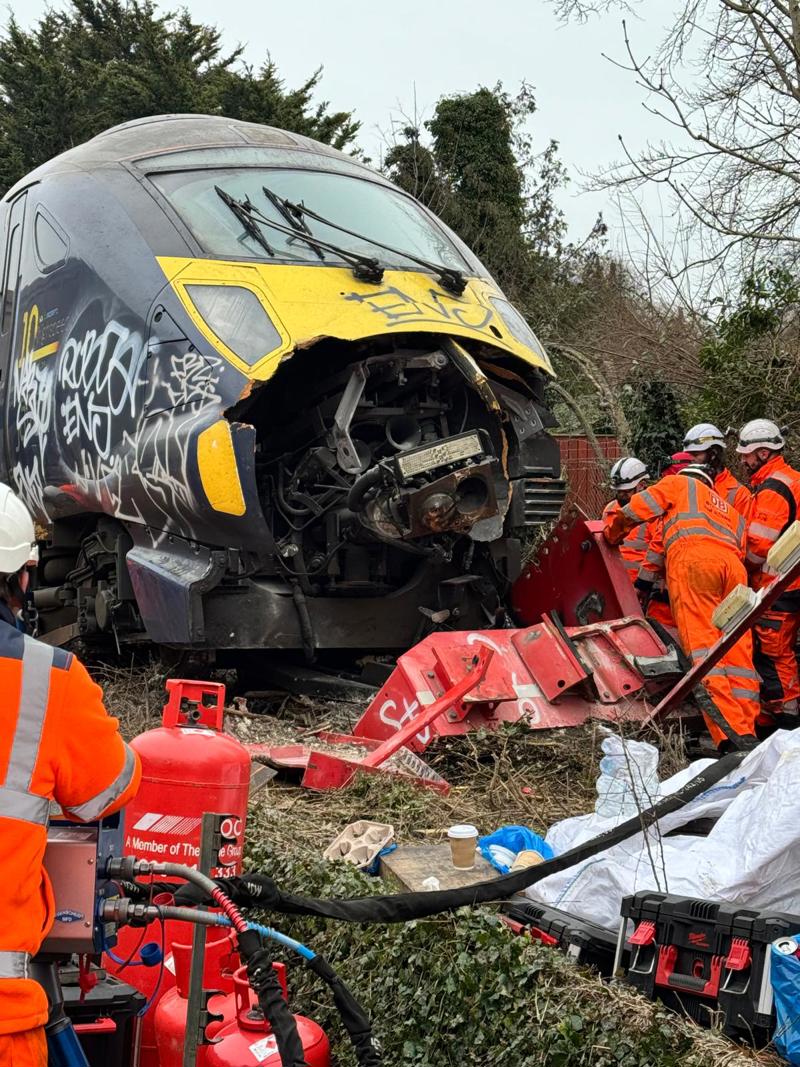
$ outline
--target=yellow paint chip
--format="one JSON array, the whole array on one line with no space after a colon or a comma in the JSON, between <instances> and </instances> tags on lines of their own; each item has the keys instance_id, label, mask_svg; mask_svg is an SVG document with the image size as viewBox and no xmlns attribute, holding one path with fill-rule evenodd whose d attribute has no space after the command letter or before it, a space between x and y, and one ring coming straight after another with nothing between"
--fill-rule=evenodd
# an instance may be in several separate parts
<instances>
[{"instance_id":1,"label":"yellow paint chip","mask_svg":"<svg viewBox=\"0 0 800 1067\"><path fill-rule=\"evenodd\" d=\"M197 454L200 477L204 492L212 508L221 513L240 516L245 513L246 507L237 465L230 424L224 419L216 422L200 433L197 443Z\"/></svg>"}]
</instances>

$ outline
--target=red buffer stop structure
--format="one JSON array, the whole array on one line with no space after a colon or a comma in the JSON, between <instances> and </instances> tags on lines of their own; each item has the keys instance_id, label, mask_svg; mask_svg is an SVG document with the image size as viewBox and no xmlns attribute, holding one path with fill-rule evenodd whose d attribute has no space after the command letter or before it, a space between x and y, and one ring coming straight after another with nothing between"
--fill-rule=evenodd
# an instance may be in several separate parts
<instances>
[{"instance_id":1,"label":"red buffer stop structure","mask_svg":"<svg viewBox=\"0 0 800 1067\"><path fill-rule=\"evenodd\" d=\"M419 757L434 738L521 721L535 729L578 726L591 717L611 722L644 721L661 696L683 673L676 649L646 621L619 554L605 543L601 523L575 519L561 522L513 588L513 606L520 628L467 631L443 630L432 634L398 658L397 666L361 716L352 735L318 734L325 747L249 745L251 754L287 768L304 768L303 785L318 790L341 788L359 771L403 774L424 786L446 792L450 786ZM364 753L354 758L353 748Z\"/></svg>"},{"instance_id":2,"label":"red buffer stop structure","mask_svg":"<svg viewBox=\"0 0 800 1067\"><path fill-rule=\"evenodd\" d=\"M419 722L420 728L405 741L409 749L421 753L437 735L450 735L522 720L535 729L576 726L593 717L608 721L643 721L658 698L682 672L676 653L646 621L619 555L604 542L601 522L562 522L514 587L514 611L525 627L482 631L442 631L430 635L399 658L395 669L355 726L354 736L385 741ZM450 703L431 721L426 713L463 679L478 652L489 650L493 653L480 680L457 700Z\"/></svg>"}]
</instances>

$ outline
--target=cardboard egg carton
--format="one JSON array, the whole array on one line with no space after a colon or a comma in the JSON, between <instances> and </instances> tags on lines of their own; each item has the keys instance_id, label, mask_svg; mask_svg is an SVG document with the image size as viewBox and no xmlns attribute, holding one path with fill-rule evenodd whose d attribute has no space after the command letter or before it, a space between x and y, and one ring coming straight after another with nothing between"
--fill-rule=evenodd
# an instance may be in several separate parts
<instances>
[{"instance_id":1,"label":"cardboard egg carton","mask_svg":"<svg viewBox=\"0 0 800 1067\"><path fill-rule=\"evenodd\" d=\"M344 859L358 867L369 867L378 855L394 839L394 829L392 825L364 820L359 820L348 825L334 840L323 854L324 859L331 861Z\"/></svg>"}]
</instances>

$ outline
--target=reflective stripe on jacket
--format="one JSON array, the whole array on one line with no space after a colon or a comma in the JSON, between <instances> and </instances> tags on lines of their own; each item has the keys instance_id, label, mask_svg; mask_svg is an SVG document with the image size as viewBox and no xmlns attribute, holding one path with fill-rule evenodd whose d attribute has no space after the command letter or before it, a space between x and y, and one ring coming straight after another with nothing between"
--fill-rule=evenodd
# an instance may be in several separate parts
<instances>
[{"instance_id":1,"label":"reflective stripe on jacket","mask_svg":"<svg viewBox=\"0 0 800 1067\"><path fill-rule=\"evenodd\" d=\"M0 732L0 909L4 917L0 929L0 1034L14 1033L40 1026L47 1020L47 1001L41 985L26 977L29 958L36 954L54 919L54 903L51 887L42 867L51 802L55 802L68 815L81 820L92 820L121 808L137 791L141 772L138 758L119 736L116 720L108 715L102 703L102 692L75 657L29 637L0 621L0 689L3 701L3 728Z\"/></svg>"},{"instance_id":2,"label":"reflective stripe on jacket","mask_svg":"<svg viewBox=\"0 0 800 1067\"><path fill-rule=\"evenodd\" d=\"M651 523L663 516L663 541L667 562L671 551L691 538L693 544L705 541L730 549L741 559L744 553L745 519L703 482L681 475L667 475L654 485L634 495L628 504L612 517L610 524L604 528L605 537L613 544L619 543L632 527L643 522Z\"/></svg>"},{"instance_id":3,"label":"reflective stripe on jacket","mask_svg":"<svg viewBox=\"0 0 800 1067\"><path fill-rule=\"evenodd\" d=\"M781 454L777 454L752 475L753 496L747 530L746 553L746 564L751 574L751 582L757 589L770 582L775 572L766 566L766 558L770 549L784 531L796 518L800 509L800 473L789 466ZM789 587L792 591L800 587L800 578Z\"/></svg>"},{"instance_id":4,"label":"reflective stripe on jacket","mask_svg":"<svg viewBox=\"0 0 800 1067\"><path fill-rule=\"evenodd\" d=\"M647 525L643 523L631 529L619 546L621 556L631 581L635 581L638 576L640 568L648 552L650 539ZM608 527L617 511L621 510L621 506L615 499L605 506L602 516L604 526Z\"/></svg>"},{"instance_id":5,"label":"reflective stripe on jacket","mask_svg":"<svg viewBox=\"0 0 800 1067\"><path fill-rule=\"evenodd\" d=\"M714 487L717 494L746 518L748 517L752 495L750 489L740 483L726 467L725 469L716 476Z\"/></svg>"},{"instance_id":6,"label":"reflective stripe on jacket","mask_svg":"<svg viewBox=\"0 0 800 1067\"><path fill-rule=\"evenodd\" d=\"M648 550L642 562L638 576L640 580L649 583L657 583L662 586L665 573L665 554L663 534L663 517L652 521L646 526L650 533Z\"/></svg>"}]
</instances>

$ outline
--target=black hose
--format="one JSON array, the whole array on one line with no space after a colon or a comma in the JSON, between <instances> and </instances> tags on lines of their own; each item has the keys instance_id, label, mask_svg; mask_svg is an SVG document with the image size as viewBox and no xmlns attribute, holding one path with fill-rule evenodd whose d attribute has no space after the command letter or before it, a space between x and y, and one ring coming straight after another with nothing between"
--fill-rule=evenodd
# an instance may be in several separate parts
<instances>
[{"instance_id":1,"label":"black hose","mask_svg":"<svg viewBox=\"0 0 800 1067\"><path fill-rule=\"evenodd\" d=\"M363 505L366 494L379 483L383 472L381 466L377 464L358 477L348 492L347 503L348 509L354 513L360 511Z\"/></svg>"},{"instance_id":2,"label":"black hose","mask_svg":"<svg viewBox=\"0 0 800 1067\"><path fill-rule=\"evenodd\" d=\"M739 766L747 752L735 751L724 756L698 774L680 789L661 800L657 804L590 840L544 863L488 881L457 889L333 900L312 898L283 892L268 875L257 872L221 882L225 892L241 906L265 908L282 914L311 915L348 922L371 923L406 922L463 907L504 900L553 874L563 871L641 832L706 791Z\"/></svg>"},{"instance_id":3,"label":"black hose","mask_svg":"<svg viewBox=\"0 0 800 1067\"><path fill-rule=\"evenodd\" d=\"M372 1032L370 1020L347 985L336 973L327 960L317 954L313 959L305 961L310 970L317 974L330 988L343 1025L348 1033L359 1067L381 1067L382 1059L380 1049Z\"/></svg>"},{"instance_id":4,"label":"black hose","mask_svg":"<svg viewBox=\"0 0 800 1067\"><path fill-rule=\"evenodd\" d=\"M248 956L246 950L242 952L242 938L246 935L239 935L238 942L239 949L246 961L249 982L258 1000L259 1006L270 1026L278 1047L282 1067L308 1067L302 1043L294 1016L285 999L270 956L265 949L260 947Z\"/></svg>"}]
</instances>

